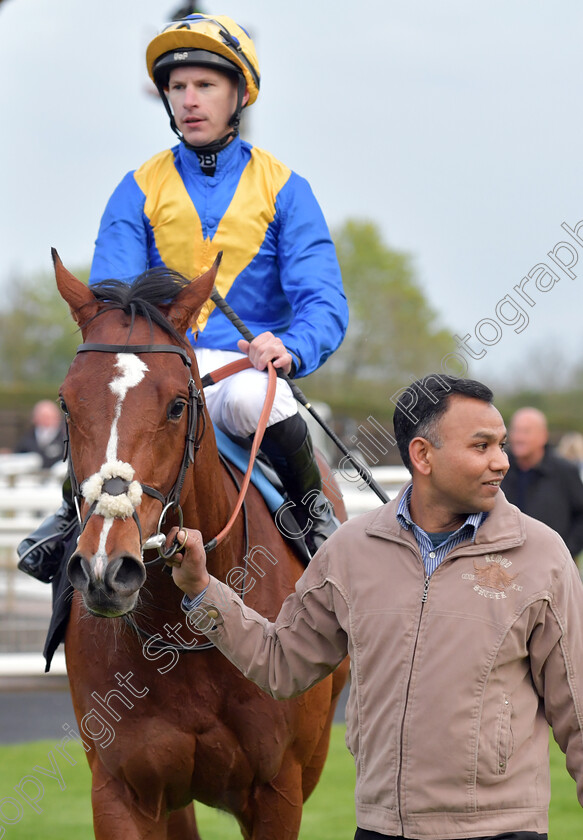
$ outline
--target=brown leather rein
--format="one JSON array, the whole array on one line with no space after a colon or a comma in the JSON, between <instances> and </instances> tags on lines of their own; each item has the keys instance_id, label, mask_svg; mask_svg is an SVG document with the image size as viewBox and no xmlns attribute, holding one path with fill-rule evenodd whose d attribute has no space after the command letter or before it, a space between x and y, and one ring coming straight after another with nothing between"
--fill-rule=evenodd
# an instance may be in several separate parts
<instances>
[{"instance_id":1,"label":"brown leather rein","mask_svg":"<svg viewBox=\"0 0 583 840\"><path fill-rule=\"evenodd\" d=\"M272 362L268 362L267 370L268 374L268 384L266 396L253 441L249 457L249 463L241 487L235 507L227 523L217 536L204 545L206 554L221 543L231 529L242 507L249 485L256 457L265 432L274 402L277 380L277 374ZM228 364L202 378L203 386L214 384L240 371L253 367L249 359L245 358Z\"/></svg>"}]
</instances>

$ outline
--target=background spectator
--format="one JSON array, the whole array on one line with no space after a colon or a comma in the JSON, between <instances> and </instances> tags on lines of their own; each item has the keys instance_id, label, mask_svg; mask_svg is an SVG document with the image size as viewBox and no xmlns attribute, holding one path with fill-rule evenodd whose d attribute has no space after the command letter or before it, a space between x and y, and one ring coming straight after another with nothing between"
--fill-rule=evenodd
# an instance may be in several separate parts
<instances>
[{"instance_id":1,"label":"background spectator","mask_svg":"<svg viewBox=\"0 0 583 840\"><path fill-rule=\"evenodd\" d=\"M510 468L502 484L502 488L508 500L526 514L548 525L559 533L574 558L583 548L583 487L578 466L552 451L548 443L548 429L545 415L536 408L525 407L518 410L511 419L509 431L510 458Z\"/></svg>"},{"instance_id":2,"label":"background spectator","mask_svg":"<svg viewBox=\"0 0 583 840\"><path fill-rule=\"evenodd\" d=\"M29 452L35 452L41 455L43 469L47 469L63 458L64 444L64 426L61 412L56 404L49 400L41 400L34 406L31 417L32 421L32 427L21 439L18 443L15 451L20 453Z\"/></svg>"}]
</instances>

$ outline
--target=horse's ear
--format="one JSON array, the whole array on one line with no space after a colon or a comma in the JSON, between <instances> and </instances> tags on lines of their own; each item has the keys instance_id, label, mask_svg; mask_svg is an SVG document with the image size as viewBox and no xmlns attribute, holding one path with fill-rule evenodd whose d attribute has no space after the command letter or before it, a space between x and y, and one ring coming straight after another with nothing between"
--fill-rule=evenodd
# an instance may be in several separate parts
<instances>
[{"instance_id":1,"label":"horse's ear","mask_svg":"<svg viewBox=\"0 0 583 840\"><path fill-rule=\"evenodd\" d=\"M194 325L204 305L210 297L222 257L222 250L217 256L211 268L194 280L179 293L168 310L167 317L180 334L184 335L189 328Z\"/></svg>"},{"instance_id":2,"label":"horse's ear","mask_svg":"<svg viewBox=\"0 0 583 840\"><path fill-rule=\"evenodd\" d=\"M79 280L65 268L56 250L52 247L51 252L55 271L57 287L61 296L69 306L74 320L79 325L93 315L98 306L98 302L88 287Z\"/></svg>"}]
</instances>

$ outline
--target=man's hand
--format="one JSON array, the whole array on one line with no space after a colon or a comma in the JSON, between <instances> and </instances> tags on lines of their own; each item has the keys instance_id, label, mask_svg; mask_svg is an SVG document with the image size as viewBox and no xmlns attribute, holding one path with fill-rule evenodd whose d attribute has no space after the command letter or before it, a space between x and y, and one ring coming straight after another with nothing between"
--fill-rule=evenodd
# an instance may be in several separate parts
<instances>
[{"instance_id":1,"label":"man's hand","mask_svg":"<svg viewBox=\"0 0 583 840\"><path fill-rule=\"evenodd\" d=\"M238 340L238 346L241 351L247 355L255 368L259 370L265 370L269 361L272 361L276 369L282 369L285 374L289 374L291 369L293 358L281 340L270 332L264 332L259 335L250 343L244 339Z\"/></svg>"},{"instance_id":2,"label":"man's hand","mask_svg":"<svg viewBox=\"0 0 583 840\"><path fill-rule=\"evenodd\" d=\"M206 567L206 558L202 536L198 530L173 527L167 536L167 548L171 545L175 538L180 545L184 542L184 548L167 561L167 565L171 566L173 579L176 584L191 600L208 586L210 579Z\"/></svg>"}]
</instances>

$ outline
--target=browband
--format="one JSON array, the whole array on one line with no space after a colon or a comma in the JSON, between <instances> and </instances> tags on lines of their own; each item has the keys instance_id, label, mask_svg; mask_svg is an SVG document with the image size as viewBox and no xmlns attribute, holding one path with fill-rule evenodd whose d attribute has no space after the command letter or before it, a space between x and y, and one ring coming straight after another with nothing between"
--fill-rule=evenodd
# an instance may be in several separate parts
<instances>
[{"instance_id":1,"label":"browband","mask_svg":"<svg viewBox=\"0 0 583 840\"><path fill-rule=\"evenodd\" d=\"M182 348L172 345L116 345L92 343L85 343L78 346L77 353L81 352L90 351L114 353L131 353L138 354L143 353L166 352L179 354L184 364L189 367L191 366L191 360L186 351Z\"/></svg>"}]
</instances>

